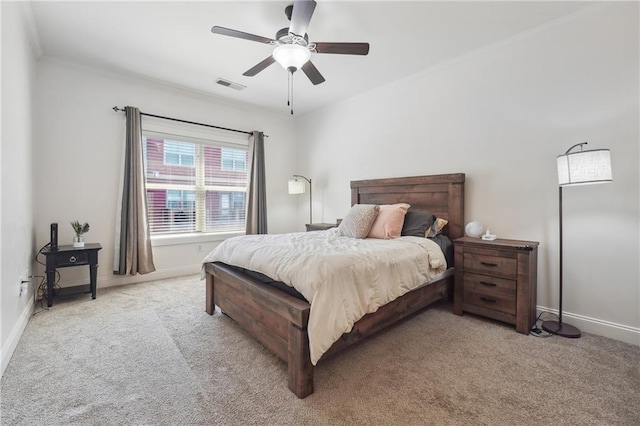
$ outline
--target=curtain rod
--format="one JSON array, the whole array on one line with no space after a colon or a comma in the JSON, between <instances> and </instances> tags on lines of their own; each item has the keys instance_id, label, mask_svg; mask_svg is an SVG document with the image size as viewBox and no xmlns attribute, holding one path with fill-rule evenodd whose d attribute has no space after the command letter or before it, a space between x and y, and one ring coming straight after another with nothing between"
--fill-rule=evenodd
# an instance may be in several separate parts
<instances>
[{"instance_id":1,"label":"curtain rod","mask_svg":"<svg viewBox=\"0 0 640 426\"><path fill-rule=\"evenodd\" d=\"M252 136L253 132L234 129L228 128L207 124L190 121L174 118L162 116L141 112L139 113L142 115L157 118L173 121L196 125L212 128L228 131L247 134ZM112 109L116 112L124 112L126 109L115 106ZM268 137L268 135L264 135L264 137Z\"/></svg>"}]
</instances>

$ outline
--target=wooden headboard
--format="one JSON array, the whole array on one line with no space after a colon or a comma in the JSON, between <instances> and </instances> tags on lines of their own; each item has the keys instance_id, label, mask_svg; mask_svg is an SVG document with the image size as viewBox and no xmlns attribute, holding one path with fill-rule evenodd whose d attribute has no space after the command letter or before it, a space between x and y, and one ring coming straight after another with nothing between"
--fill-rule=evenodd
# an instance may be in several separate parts
<instances>
[{"instance_id":1,"label":"wooden headboard","mask_svg":"<svg viewBox=\"0 0 640 426\"><path fill-rule=\"evenodd\" d=\"M411 205L410 210L431 212L437 216L450 221L445 229L446 234L452 239L464 236L464 190L465 174L461 173L450 174L378 179L351 181L351 204L382 204L407 203Z\"/></svg>"}]
</instances>

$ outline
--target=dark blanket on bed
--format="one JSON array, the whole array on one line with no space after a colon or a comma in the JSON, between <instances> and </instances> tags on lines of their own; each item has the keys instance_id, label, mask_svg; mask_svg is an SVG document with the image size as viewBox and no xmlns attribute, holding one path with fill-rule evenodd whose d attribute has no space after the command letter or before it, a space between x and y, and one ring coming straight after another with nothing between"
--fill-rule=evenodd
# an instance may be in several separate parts
<instances>
[{"instance_id":1,"label":"dark blanket on bed","mask_svg":"<svg viewBox=\"0 0 640 426\"><path fill-rule=\"evenodd\" d=\"M453 267L454 263L454 251L453 242L447 236L442 234L439 234L433 237L429 237L429 239L437 243L440 247L445 256L447 263L447 268Z\"/></svg>"}]
</instances>

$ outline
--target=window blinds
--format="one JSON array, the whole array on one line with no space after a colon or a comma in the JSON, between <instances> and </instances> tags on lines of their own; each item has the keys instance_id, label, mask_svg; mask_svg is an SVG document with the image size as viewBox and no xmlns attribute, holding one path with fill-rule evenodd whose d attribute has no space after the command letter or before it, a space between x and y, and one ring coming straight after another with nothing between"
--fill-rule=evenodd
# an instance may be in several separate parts
<instances>
[{"instance_id":1,"label":"window blinds","mask_svg":"<svg viewBox=\"0 0 640 426\"><path fill-rule=\"evenodd\" d=\"M246 207L248 176L248 140L215 137L210 139L203 138L202 132L197 134L179 129L171 129L148 126L143 132L143 144L147 191L148 213L152 235L191 233L215 233L244 232L246 223Z\"/></svg>"}]
</instances>

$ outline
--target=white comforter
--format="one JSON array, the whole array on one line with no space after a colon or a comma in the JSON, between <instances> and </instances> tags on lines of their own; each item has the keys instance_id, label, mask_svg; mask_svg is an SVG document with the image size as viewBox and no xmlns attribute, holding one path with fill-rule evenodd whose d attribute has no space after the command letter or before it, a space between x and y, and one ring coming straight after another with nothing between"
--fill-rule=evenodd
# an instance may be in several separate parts
<instances>
[{"instance_id":1,"label":"white comforter","mask_svg":"<svg viewBox=\"0 0 640 426\"><path fill-rule=\"evenodd\" d=\"M311 306L308 327L311 360L314 365L332 344L344 333L351 331L353 324L366 314L374 312L381 306L425 283L446 270L446 260L439 246L428 238L402 237L390 240L372 239L357 239L339 236L335 228L325 231L264 235L246 235L225 240L203 259L203 263L217 261L255 271L293 287L309 301Z\"/></svg>"}]
</instances>

